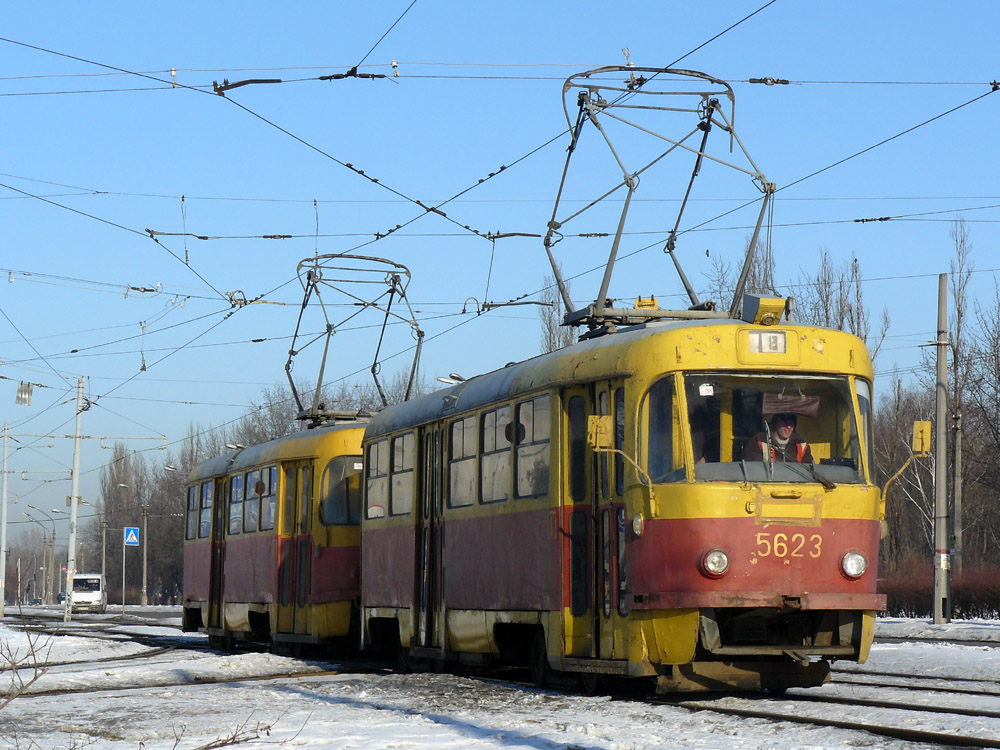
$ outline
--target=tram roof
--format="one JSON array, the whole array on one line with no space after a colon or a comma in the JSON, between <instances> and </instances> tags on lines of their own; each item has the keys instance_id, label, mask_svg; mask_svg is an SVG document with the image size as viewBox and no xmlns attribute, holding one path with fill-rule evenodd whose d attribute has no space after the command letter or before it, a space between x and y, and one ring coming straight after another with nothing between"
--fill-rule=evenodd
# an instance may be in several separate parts
<instances>
[{"instance_id":1,"label":"tram roof","mask_svg":"<svg viewBox=\"0 0 1000 750\"><path fill-rule=\"evenodd\" d=\"M194 482L207 477L216 476L268 462L271 458L271 454L276 454L280 447L294 440L312 440L331 433L345 430L363 428L366 423L353 421L325 425L303 430L259 444L237 449L213 458L207 459L195 465L188 476L188 482Z\"/></svg>"},{"instance_id":2,"label":"tram roof","mask_svg":"<svg viewBox=\"0 0 1000 750\"><path fill-rule=\"evenodd\" d=\"M725 318L706 320L656 320L620 329L615 333L579 342L555 351L539 355L469 379L456 385L386 408L373 417L364 435L367 439L476 408L509 397L513 397L559 384L565 385L581 379L568 364L575 360L583 361L586 355L600 350L622 347L627 348L649 337L691 328L703 329L709 326L747 326L745 321Z\"/></svg>"}]
</instances>

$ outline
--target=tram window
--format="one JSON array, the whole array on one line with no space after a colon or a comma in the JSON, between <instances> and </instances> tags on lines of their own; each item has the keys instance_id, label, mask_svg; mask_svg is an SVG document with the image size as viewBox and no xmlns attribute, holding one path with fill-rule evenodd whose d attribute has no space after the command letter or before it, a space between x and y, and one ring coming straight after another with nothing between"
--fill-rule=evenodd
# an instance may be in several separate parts
<instances>
[{"instance_id":1,"label":"tram window","mask_svg":"<svg viewBox=\"0 0 1000 750\"><path fill-rule=\"evenodd\" d=\"M261 503L260 530L273 530L275 521L277 476L277 467L271 466L261 470Z\"/></svg>"},{"instance_id":2,"label":"tram window","mask_svg":"<svg viewBox=\"0 0 1000 750\"><path fill-rule=\"evenodd\" d=\"M309 531L311 489L312 467L311 463L300 467L299 488L299 533L306 533Z\"/></svg>"},{"instance_id":3,"label":"tram window","mask_svg":"<svg viewBox=\"0 0 1000 750\"><path fill-rule=\"evenodd\" d=\"M620 497L624 495L624 467L625 419L625 393L624 388L617 388L614 392L614 411L615 429L614 446L618 452L614 455L615 489L615 493Z\"/></svg>"},{"instance_id":4,"label":"tram window","mask_svg":"<svg viewBox=\"0 0 1000 750\"><path fill-rule=\"evenodd\" d=\"M598 455L598 460L600 476L600 485L601 497L605 498L609 497L610 493L609 460L608 453L605 452ZM598 395L598 413L602 416L610 416L608 396L607 391L601 390Z\"/></svg>"},{"instance_id":5,"label":"tram window","mask_svg":"<svg viewBox=\"0 0 1000 750\"><path fill-rule=\"evenodd\" d=\"M550 400L548 394L520 403L517 407L517 435L515 455L516 497L533 497L547 494L549 487L550 448L549 444L550 424Z\"/></svg>"},{"instance_id":6,"label":"tram window","mask_svg":"<svg viewBox=\"0 0 1000 750\"><path fill-rule=\"evenodd\" d=\"M194 539L197 537L198 525L198 490L197 486L188 487L187 496L186 539Z\"/></svg>"},{"instance_id":7,"label":"tram window","mask_svg":"<svg viewBox=\"0 0 1000 750\"><path fill-rule=\"evenodd\" d=\"M569 448L568 452L569 464L569 492L572 502L580 502L587 499L586 474L587 419L586 400L581 396L571 396L568 403L568 420L569 424L568 435Z\"/></svg>"},{"instance_id":8,"label":"tram window","mask_svg":"<svg viewBox=\"0 0 1000 750\"><path fill-rule=\"evenodd\" d=\"M323 471L321 478L320 497L320 520L323 525L358 525L360 521L361 493L360 479L363 465L361 456L336 456L329 461Z\"/></svg>"},{"instance_id":9,"label":"tram window","mask_svg":"<svg viewBox=\"0 0 1000 750\"><path fill-rule=\"evenodd\" d=\"M673 376L668 376L658 381L650 388L648 396L648 449L647 471L654 482L667 482L680 481L685 478L683 463L675 467L674 435L677 419Z\"/></svg>"},{"instance_id":10,"label":"tram window","mask_svg":"<svg viewBox=\"0 0 1000 750\"><path fill-rule=\"evenodd\" d=\"M848 377L771 373L715 373L688 373L684 375L691 443L695 458L694 475L696 481L725 481L837 483L857 483L861 481L858 418L854 411ZM870 403L864 383L858 395L859 404L863 399L861 429L870 429L863 423L870 422ZM777 432L778 425L792 423L792 435L782 439Z\"/></svg>"},{"instance_id":11,"label":"tram window","mask_svg":"<svg viewBox=\"0 0 1000 750\"><path fill-rule=\"evenodd\" d=\"M244 477L245 495L243 511L243 529L244 533L256 531L258 527L258 521L260 502L260 470L255 470L246 473Z\"/></svg>"},{"instance_id":12,"label":"tram window","mask_svg":"<svg viewBox=\"0 0 1000 750\"><path fill-rule=\"evenodd\" d=\"M510 472L510 406L483 413L481 427L480 488L480 502L487 503L505 501L509 496Z\"/></svg>"},{"instance_id":13,"label":"tram window","mask_svg":"<svg viewBox=\"0 0 1000 750\"><path fill-rule=\"evenodd\" d=\"M284 468L283 473L282 506L282 533L287 534L294 534L295 488L295 472L294 467L289 466Z\"/></svg>"},{"instance_id":14,"label":"tram window","mask_svg":"<svg viewBox=\"0 0 1000 750\"><path fill-rule=\"evenodd\" d=\"M370 519L385 517L388 497L388 440L381 440L368 446L366 470L366 490L367 504L366 517Z\"/></svg>"},{"instance_id":15,"label":"tram window","mask_svg":"<svg viewBox=\"0 0 1000 750\"><path fill-rule=\"evenodd\" d=\"M390 515L406 515L412 511L415 488L415 473L414 469L415 453L415 438L413 433L408 433L392 439L392 459L390 493Z\"/></svg>"},{"instance_id":16,"label":"tram window","mask_svg":"<svg viewBox=\"0 0 1000 750\"><path fill-rule=\"evenodd\" d=\"M200 521L198 535L199 538L206 538L210 536L211 529L213 494L213 482L209 481L201 484L201 498Z\"/></svg>"},{"instance_id":17,"label":"tram window","mask_svg":"<svg viewBox=\"0 0 1000 750\"><path fill-rule=\"evenodd\" d=\"M449 507L465 507L473 504L476 494L476 444L477 440L476 417L470 416L451 423L450 433L449 474Z\"/></svg>"},{"instance_id":18,"label":"tram window","mask_svg":"<svg viewBox=\"0 0 1000 750\"><path fill-rule=\"evenodd\" d=\"M865 380L855 379L855 389L858 399L860 415L860 430L864 436L867 449L865 456L868 468L869 475L874 473L874 453L872 423L871 392L871 387Z\"/></svg>"},{"instance_id":19,"label":"tram window","mask_svg":"<svg viewBox=\"0 0 1000 750\"><path fill-rule=\"evenodd\" d=\"M423 461L424 462L422 492L423 497L421 514L425 520L429 517L437 497L437 486L439 458L437 432L430 431L425 433Z\"/></svg>"},{"instance_id":20,"label":"tram window","mask_svg":"<svg viewBox=\"0 0 1000 750\"><path fill-rule=\"evenodd\" d=\"M233 535L241 533L243 525L243 474L238 474L231 477L230 484L229 513L228 534Z\"/></svg>"}]
</instances>

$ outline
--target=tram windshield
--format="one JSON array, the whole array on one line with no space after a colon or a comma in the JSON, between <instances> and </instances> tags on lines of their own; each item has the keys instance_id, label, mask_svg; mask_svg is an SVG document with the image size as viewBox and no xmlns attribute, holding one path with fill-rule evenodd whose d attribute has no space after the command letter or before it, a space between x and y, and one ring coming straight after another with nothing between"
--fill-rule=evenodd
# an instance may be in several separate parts
<instances>
[{"instance_id":1,"label":"tram windshield","mask_svg":"<svg viewBox=\"0 0 1000 750\"><path fill-rule=\"evenodd\" d=\"M864 481L859 424L853 405L850 380L846 377L732 373L684 373L682 381L687 409L683 419L672 376L655 383L648 393L648 470L654 482L684 481L687 475L681 438L685 433L693 453L695 481L804 482L823 484L829 488L840 483L859 483ZM863 413L861 424L870 447L870 391L867 383L857 380L858 397Z\"/></svg>"}]
</instances>

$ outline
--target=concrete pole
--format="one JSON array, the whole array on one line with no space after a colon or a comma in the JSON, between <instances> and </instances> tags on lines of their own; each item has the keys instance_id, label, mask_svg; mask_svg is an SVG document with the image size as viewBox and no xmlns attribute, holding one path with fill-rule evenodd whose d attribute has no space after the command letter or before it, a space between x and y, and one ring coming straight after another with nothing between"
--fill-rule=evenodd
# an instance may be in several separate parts
<instances>
[{"instance_id":1,"label":"concrete pole","mask_svg":"<svg viewBox=\"0 0 1000 750\"><path fill-rule=\"evenodd\" d=\"M82 423L84 378L82 376L78 379L77 388L76 413L76 424L71 489L67 576L70 581L76 572L76 558L77 526L80 464L80 447ZM72 610L69 597L67 595L64 605L64 622L70 622L72 617Z\"/></svg>"},{"instance_id":2,"label":"concrete pole","mask_svg":"<svg viewBox=\"0 0 1000 750\"><path fill-rule=\"evenodd\" d=\"M948 544L947 483L947 353L948 349L947 334L947 274L939 274L936 370L936 438L935 455L934 590L933 623L942 624L950 621L950 556Z\"/></svg>"},{"instance_id":3,"label":"concrete pole","mask_svg":"<svg viewBox=\"0 0 1000 750\"><path fill-rule=\"evenodd\" d=\"M53 520L53 527L51 539L50 554L50 566L49 599L48 604L56 603L56 593L55 588L58 583L59 575L56 569L56 556L55 552L56 546L56 533Z\"/></svg>"},{"instance_id":4,"label":"concrete pole","mask_svg":"<svg viewBox=\"0 0 1000 750\"><path fill-rule=\"evenodd\" d=\"M42 574L41 594L39 595L37 591L35 596L40 600L43 605L48 603L48 561L49 557L48 550L48 535L43 526L43 539L42 562L41 568Z\"/></svg>"},{"instance_id":5,"label":"concrete pole","mask_svg":"<svg viewBox=\"0 0 1000 750\"><path fill-rule=\"evenodd\" d=\"M147 592L147 530L148 506L145 502L142 507L143 523L143 563L142 576L141 603L144 607L148 605Z\"/></svg>"},{"instance_id":6,"label":"concrete pole","mask_svg":"<svg viewBox=\"0 0 1000 750\"><path fill-rule=\"evenodd\" d=\"M955 416L955 454L953 487L954 491L954 507L952 556L953 554L952 569L954 577L960 577L962 572L962 452L962 415L959 410Z\"/></svg>"},{"instance_id":7,"label":"concrete pole","mask_svg":"<svg viewBox=\"0 0 1000 750\"><path fill-rule=\"evenodd\" d=\"M3 428L3 446L2 469L2 492L2 520L0 520L0 618L4 617L5 598L5 576L7 561L7 514L8 510L7 469L9 426L5 421Z\"/></svg>"}]
</instances>

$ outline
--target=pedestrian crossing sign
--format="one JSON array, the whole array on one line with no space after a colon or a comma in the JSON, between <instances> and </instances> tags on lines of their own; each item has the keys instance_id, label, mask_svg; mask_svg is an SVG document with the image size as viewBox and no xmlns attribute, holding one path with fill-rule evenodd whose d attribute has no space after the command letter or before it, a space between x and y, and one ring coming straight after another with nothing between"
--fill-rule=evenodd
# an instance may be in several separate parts
<instances>
[{"instance_id":1,"label":"pedestrian crossing sign","mask_svg":"<svg viewBox=\"0 0 1000 750\"><path fill-rule=\"evenodd\" d=\"M139 540L138 527L124 527L124 546L139 546Z\"/></svg>"}]
</instances>

